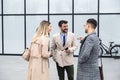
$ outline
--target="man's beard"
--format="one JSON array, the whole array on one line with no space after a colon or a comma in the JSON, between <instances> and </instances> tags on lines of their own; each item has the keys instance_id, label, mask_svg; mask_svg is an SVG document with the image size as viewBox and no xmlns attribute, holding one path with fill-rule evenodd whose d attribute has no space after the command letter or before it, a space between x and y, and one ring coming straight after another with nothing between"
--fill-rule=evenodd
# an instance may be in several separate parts
<instances>
[{"instance_id":1,"label":"man's beard","mask_svg":"<svg viewBox=\"0 0 120 80\"><path fill-rule=\"evenodd\" d=\"M66 29L61 31L64 33L67 33L68 31L68 29ZM67 31L66 32L66 30L67 30Z\"/></svg>"}]
</instances>

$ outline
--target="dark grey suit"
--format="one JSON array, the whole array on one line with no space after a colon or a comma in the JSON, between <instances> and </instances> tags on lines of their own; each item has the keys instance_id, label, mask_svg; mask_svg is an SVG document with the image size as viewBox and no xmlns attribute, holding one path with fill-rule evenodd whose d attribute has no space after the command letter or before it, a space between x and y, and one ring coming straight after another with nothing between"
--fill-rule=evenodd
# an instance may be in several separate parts
<instances>
[{"instance_id":1,"label":"dark grey suit","mask_svg":"<svg viewBox=\"0 0 120 80\"><path fill-rule=\"evenodd\" d=\"M81 48L78 60L77 76L77 80L100 80L100 77L98 65L98 56L100 51L99 42L99 38L97 37L95 32L92 33L88 35L88 36L84 42Z\"/></svg>"}]
</instances>

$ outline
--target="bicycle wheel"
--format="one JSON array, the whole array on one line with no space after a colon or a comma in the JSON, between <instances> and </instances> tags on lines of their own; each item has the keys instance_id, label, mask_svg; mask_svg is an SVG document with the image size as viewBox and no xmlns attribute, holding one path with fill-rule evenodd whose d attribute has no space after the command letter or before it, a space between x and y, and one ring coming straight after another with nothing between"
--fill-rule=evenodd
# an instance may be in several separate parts
<instances>
[{"instance_id":1,"label":"bicycle wheel","mask_svg":"<svg viewBox=\"0 0 120 80\"><path fill-rule=\"evenodd\" d=\"M120 57L120 45L116 45L114 46L110 49L110 53L112 56L113 57Z\"/></svg>"}]
</instances>

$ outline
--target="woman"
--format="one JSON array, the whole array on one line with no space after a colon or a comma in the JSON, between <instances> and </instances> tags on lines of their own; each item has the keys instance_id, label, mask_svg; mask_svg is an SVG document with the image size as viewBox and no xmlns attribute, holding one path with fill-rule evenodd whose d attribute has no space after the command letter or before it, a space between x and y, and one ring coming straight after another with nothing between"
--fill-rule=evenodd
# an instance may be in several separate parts
<instances>
[{"instance_id":1,"label":"woman","mask_svg":"<svg viewBox=\"0 0 120 80\"><path fill-rule=\"evenodd\" d=\"M34 35L32 39L31 48L30 61L29 59L28 71L27 80L49 80L49 72L48 63L48 59L51 55L51 54L48 50L49 43L50 39L49 38L49 34L51 30L51 27L49 22L44 20L45 21L42 21L37 29L35 34Z\"/></svg>"}]
</instances>

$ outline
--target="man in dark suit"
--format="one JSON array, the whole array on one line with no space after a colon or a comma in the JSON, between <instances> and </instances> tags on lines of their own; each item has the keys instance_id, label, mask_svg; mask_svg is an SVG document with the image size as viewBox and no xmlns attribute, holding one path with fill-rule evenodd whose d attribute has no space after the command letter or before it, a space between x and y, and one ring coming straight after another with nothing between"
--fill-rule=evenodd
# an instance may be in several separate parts
<instances>
[{"instance_id":1,"label":"man in dark suit","mask_svg":"<svg viewBox=\"0 0 120 80\"><path fill-rule=\"evenodd\" d=\"M96 34L95 30L97 25L97 21L94 19L88 19L85 26L85 33L89 34L81 41L81 45L78 59L78 63L77 74L77 80L100 80L100 76L98 64L98 56L100 52L99 41L99 39Z\"/></svg>"}]
</instances>

